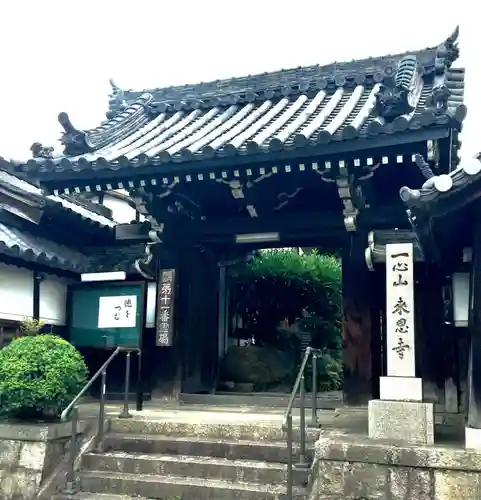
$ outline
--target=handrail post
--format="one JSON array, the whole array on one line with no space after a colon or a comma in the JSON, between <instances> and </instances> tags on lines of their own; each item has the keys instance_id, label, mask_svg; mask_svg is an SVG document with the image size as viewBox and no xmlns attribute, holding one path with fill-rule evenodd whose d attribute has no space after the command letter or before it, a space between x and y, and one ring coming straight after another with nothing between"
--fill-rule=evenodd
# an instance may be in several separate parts
<instances>
[{"instance_id":1,"label":"handrail post","mask_svg":"<svg viewBox=\"0 0 481 500\"><path fill-rule=\"evenodd\" d=\"M95 448L96 452L102 452L102 443L104 436L105 407L106 393L106 380L107 376L106 369L103 369L101 376L101 385L100 404L98 420L98 432L96 437Z\"/></svg>"},{"instance_id":2,"label":"handrail post","mask_svg":"<svg viewBox=\"0 0 481 500\"><path fill-rule=\"evenodd\" d=\"M138 362L137 371L137 378L136 401L136 411L143 411L143 398L142 363L142 354L139 348L137 351L137 358Z\"/></svg>"},{"instance_id":3,"label":"handrail post","mask_svg":"<svg viewBox=\"0 0 481 500\"><path fill-rule=\"evenodd\" d=\"M318 356L316 352L314 352L312 358L312 396L311 419L311 427L317 427L318 423L317 412L317 371L318 365L317 367Z\"/></svg>"},{"instance_id":4,"label":"handrail post","mask_svg":"<svg viewBox=\"0 0 481 500\"><path fill-rule=\"evenodd\" d=\"M289 414L287 418L287 500L293 500L293 437L293 423L292 414Z\"/></svg>"},{"instance_id":5,"label":"handrail post","mask_svg":"<svg viewBox=\"0 0 481 500\"><path fill-rule=\"evenodd\" d=\"M76 493L77 487L76 479L75 474L75 462L77 450L77 430L78 414L78 410L75 406L71 412L71 440L69 448L68 460L66 478L66 483L64 491L65 495L72 495Z\"/></svg>"},{"instance_id":6,"label":"handrail post","mask_svg":"<svg viewBox=\"0 0 481 500\"><path fill-rule=\"evenodd\" d=\"M119 418L127 419L128 418L132 418L132 414L129 411L129 401L130 383L131 361L131 351L127 351L126 354L125 378L124 387L124 403L123 408L120 414L119 413Z\"/></svg>"},{"instance_id":7,"label":"handrail post","mask_svg":"<svg viewBox=\"0 0 481 500\"><path fill-rule=\"evenodd\" d=\"M300 382L300 438L299 457L299 461L295 466L299 468L304 468L308 466L306 456L306 441L305 408L305 377L303 373Z\"/></svg>"}]
</instances>

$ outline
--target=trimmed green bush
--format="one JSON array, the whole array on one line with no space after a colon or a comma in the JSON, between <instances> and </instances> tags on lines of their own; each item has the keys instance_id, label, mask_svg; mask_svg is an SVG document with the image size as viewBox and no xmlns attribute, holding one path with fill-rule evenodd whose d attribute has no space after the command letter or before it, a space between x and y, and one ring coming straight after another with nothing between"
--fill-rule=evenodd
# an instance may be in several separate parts
<instances>
[{"instance_id":1,"label":"trimmed green bush","mask_svg":"<svg viewBox=\"0 0 481 500\"><path fill-rule=\"evenodd\" d=\"M67 406L83 387L87 380L88 371L82 356L72 345L62 338L48 334L18 338L0 351L0 417L6 418L29 419L41 419L48 420L58 418L62 410Z\"/></svg>"}]
</instances>

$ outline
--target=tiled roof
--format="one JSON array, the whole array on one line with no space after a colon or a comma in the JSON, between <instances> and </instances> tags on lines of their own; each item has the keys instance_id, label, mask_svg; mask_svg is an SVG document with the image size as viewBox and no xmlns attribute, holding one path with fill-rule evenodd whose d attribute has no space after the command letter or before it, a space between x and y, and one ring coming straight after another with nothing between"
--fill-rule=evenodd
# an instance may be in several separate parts
<instances>
[{"instance_id":1,"label":"tiled roof","mask_svg":"<svg viewBox=\"0 0 481 500\"><path fill-rule=\"evenodd\" d=\"M400 197L409 208L426 208L438 200L446 198L464 189L472 184L481 180L481 152L477 158L472 158L467 160L463 160L459 166L449 174L439 175L427 175L428 178L421 188L417 189L412 189L408 187L401 188L400 193Z\"/></svg>"},{"instance_id":2,"label":"tiled roof","mask_svg":"<svg viewBox=\"0 0 481 500\"><path fill-rule=\"evenodd\" d=\"M121 109L115 116L97 128L85 131L76 130L65 113L58 115L65 132L62 138L64 153L56 156L51 149L38 144L32 149L36 158L27 162L12 162L15 169L31 172L45 172L107 168L117 170L123 167L159 164L282 151L339 141L366 139L379 135L437 126L458 129L467 111L463 105L464 83L464 70L451 68L451 64L458 57L457 32L436 48L409 53L325 66L315 66L190 86L157 89L143 93L115 91L111 108Z\"/></svg>"},{"instance_id":3,"label":"tiled roof","mask_svg":"<svg viewBox=\"0 0 481 500\"><path fill-rule=\"evenodd\" d=\"M19 178L4 171L0 170L0 182L33 196L58 205L63 208L71 211L83 218L98 224L101 226L114 227L115 223L114 221L87 209L78 204L59 196L49 195L51 196L44 196L41 189Z\"/></svg>"},{"instance_id":4,"label":"tiled roof","mask_svg":"<svg viewBox=\"0 0 481 500\"><path fill-rule=\"evenodd\" d=\"M48 267L70 271L78 273L88 270L90 265L90 259L82 253L44 238L38 237L26 232L10 226L0 223L0 253L16 258L44 265Z\"/></svg>"}]
</instances>

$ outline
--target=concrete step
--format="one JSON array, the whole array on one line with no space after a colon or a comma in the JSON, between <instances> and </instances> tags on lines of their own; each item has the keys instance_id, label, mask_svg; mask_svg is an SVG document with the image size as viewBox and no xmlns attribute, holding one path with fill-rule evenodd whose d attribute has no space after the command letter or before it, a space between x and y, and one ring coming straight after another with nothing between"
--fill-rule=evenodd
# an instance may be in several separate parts
<instances>
[{"instance_id":1,"label":"concrete step","mask_svg":"<svg viewBox=\"0 0 481 500\"><path fill-rule=\"evenodd\" d=\"M179 497L183 500L281 500L287 499L285 485L264 485L245 482L237 482L209 479L166 476L144 475L101 471L90 471L80 473L80 484L82 492L98 493L111 492L118 495L125 495L134 497L141 496L153 499L161 499L166 500ZM300 500L305 498L306 492L304 488L295 487L295 498Z\"/></svg>"},{"instance_id":2,"label":"concrete step","mask_svg":"<svg viewBox=\"0 0 481 500\"><path fill-rule=\"evenodd\" d=\"M180 402L184 404L210 405L225 406L234 406L238 407L245 406L268 407L277 408L286 408L291 394L272 393L233 393L223 392L214 394L180 394ZM343 405L343 399L342 392L337 391L326 393L321 393L317 395L317 409L335 409ZM306 408L311 408L312 395L308 394L305 399ZM300 399L298 396L294 402L294 408L300 408Z\"/></svg>"},{"instance_id":3,"label":"concrete step","mask_svg":"<svg viewBox=\"0 0 481 500\"><path fill-rule=\"evenodd\" d=\"M109 493L99 493L79 492L72 496L71 495L59 494L55 495L52 500L152 500L151 498L141 497L136 495L132 496L124 495L120 495ZM329 495L316 496L316 500L351 500L346 497L345 496ZM296 492L296 500L305 500L307 495ZM177 496L178 497L174 497L175 500L185 498ZM377 497L372 500L385 500ZM353 500L358 500L360 499L354 498ZM173 500L171 499L163 499L166 500Z\"/></svg>"},{"instance_id":4,"label":"concrete step","mask_svg":"<svg viewBox=\"0 0 481 500\"><path fill-rule=\"evenodd\" d=\"M73 495L61 493L55 495L51 500L151 500L144 497L137 496L133 496L119 495L108 493L99 493L79 492Z\"/></svg>"},{"instance_id":5,"label":"concrete step","mask_svg":"<svg viewBox=\"0 0 481 500\"><path fill-rule=\"evenodd\" d=\"M225 440L208 437L180 437L146 434L121 434L109 433L104 440L104 451L122 451L128 453L151 454L186 455L201 457L212 457L236 460L253 460L278 463L287 463L288 455L286 442L238 440ZM313 443L308 443L307 450L307 458L312 461L313 453ZM298 455L298 444L294 444L293 451L295 459Z\"/></svg>"},{"instance_id":6,"label":"concrete step","mask_svg":"<svg viewBox=\"0 0 481 500\"><path fill-rule=\"evenodd\" d=\"M111 472L134 474L164 476L191 477L231 481L241 481L251 483L274 484L285 484L286 480L287 468L286 464L244 460L231 460L222 458L179 455L153 454L148 455L136 454L127 454L123 452L109 452L111 453L97 454L89 453L84 456L82 463L82 470L106 471ZM297 486L307 486L309 469L294 469L294 481Z\"/></svg>"},{"instance_id":7,"label":"concrete step","mask_svg":"<svg viewBox=\"0 0 481 500\"><path fill-rule=\"evenodd\" d=\"M110 430L115 433L140 434L157 434L169 436L187 436L210 437L220 439L240 439L268 441L283 441L287 438L279 422L225 423L184 422L173 420L158 420L126 419L112 418ZM315 442L320 434L320 429L310 428L306 430L306 441ZM295 441L300 439L300 428L294 426L293 433Z\"/></svg>"}]
</instances>

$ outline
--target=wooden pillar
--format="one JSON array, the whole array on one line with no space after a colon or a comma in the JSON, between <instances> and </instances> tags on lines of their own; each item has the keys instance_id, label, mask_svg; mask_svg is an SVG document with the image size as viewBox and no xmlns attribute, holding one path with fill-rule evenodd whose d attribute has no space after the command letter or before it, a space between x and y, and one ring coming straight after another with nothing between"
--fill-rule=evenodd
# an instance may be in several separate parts
<instances>
[{"instance_id":1,"label":"wooden pillar","mask_svg":"<svg viewBox=\"0 0 481 500\"><path fill-rule=\"evenodd\" d=\"M218 332L218 306L219 270L216 257L208 248L195 247L182 250L180 272L180 295L183 305L182 314L179 318L178 329L181 353L182 373L182 392L189 393L209 393L214 391L218 372L219 361Z\"/></svg>"},{"instance_id":2,"label":"wooden pillar","mask_svg":"<svg viewBox=\"0 0 481 500\"><path fill-rule=\"evenodd\" d=\"M473 227L473 252L471 289L472 299L471 315L469 323L470 337L469 360L467 381L468 383L468 408L466 438L466 446L470 448L481 448L481 206L478 201L476 209L476 215Z\"/></svg>"},{"instance_id":3,"label":"wooden pillar","mask_svg":"<svg viewBox=\"0 0 481 500\"><path fill-rule=\"evenodd\" d=\"M373 326L372 322L373 304L374 306L372 283L374 274L368 270L365 260L365 249L367 245L367 238L365 233L356 233L349 234L349 239L343 250L342 261L342 282L343 304L342 331L344 374L344 402L349 405L363 405L373 398L373 388L374 378L378 379L378 374L373 374L373 364L372 347L374 340L372 333Z\"/></svg>"},{"instance_id":4,"label":"wooden pillar","mask_svg":"<svg viewBox=\"0 0 481 500\"><path fill-rule=\"evenodd\" d=\"M144 384L152 386L152 396L156 398L171 399L177 400L181 391L180 374L181 338L179 331L178 324L185 306L179 298L179 283L175 292L173 316L174 325L172 342L171 346L159 346L156 338L157 334L156 329L144 338L142 349L143 353L143 372ZM175 269L177 283L180 264L177 248L171 248L160 244L156 250L157 266L157 272L160 277L161 270L170 269Z\"/></svg>"},{"instance_id":5,"label":"wooden pillar","mask_svg":"<svg viewBox=\"0 0 481 500\"><path fill-rule=\"evenodd\" d=\"M38 271L34 269L33 276L33 290L32 294L33 306L33 320L39 320L40 316L40 285L42 277Z\"/></svg>"},{"instance_id":6,"label":"wooden pillar","mask_svg":"<svg viewBox=\"0 0 481 500\"><path fill-rule=\"evenodd\" d=\"M446 411L457 411L457 402L453 409L452 399L445 401L445 388L457 380L456 368L455 334L451 325L445 324L443 294L444 277L440 269L436 266L418 262L415 267L415 308L416 314L415 318L416 332L416 376L423 378L423 401L444 404Z\"/></svg>"},{"instance_id":7,"label":"wooden pillar","mask_svg":"<svg viewBox=\"0 0 481 500\"><path fill-rule=\"evenodd\" d=\"M229 313L228 306L229 306L228 299L228 270L227 266L221 266L219 269L219 280L218 299L219 303L218 308L218 348L219 362L223 359L227 351Z\"/></svg>"}]
</instances>

